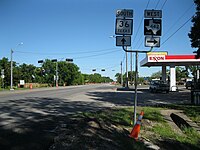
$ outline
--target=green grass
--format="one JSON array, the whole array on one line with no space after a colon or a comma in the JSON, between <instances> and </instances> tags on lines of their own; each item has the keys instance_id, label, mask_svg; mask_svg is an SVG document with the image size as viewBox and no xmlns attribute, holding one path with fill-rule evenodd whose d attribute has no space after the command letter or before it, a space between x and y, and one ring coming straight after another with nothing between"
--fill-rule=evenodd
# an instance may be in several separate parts
<instances>
[{"instance_id":1,"label":"green grass","mask_svg":"<svg viewBox=\"0 0 200 150\"><path fill-rule=\"evenodd\" d=\"M163 116L160 114L160 108L146 107L141 108L143 109L144 113L144 119L147 119L153 121L160 122L164 122Z\"/></svg>"},{"instance_id":2,"label":"green grass","mask_svg":"<svg viewBox=\"0 0 200 150\"><path fill-rule=\"evenodd\" d=\"M164 139L168 139L176 141L184 145L184 144L194 146L196 148L200 148L199 141L200 143L200 134L192 128L189 128L183 127L182 130L184 134L182 135L179 134L175 132L174 131L171 127L164 119L160 113L160 109L162 108L151 108L145 107L144 110L146 112L144 118L148 119L155 122L155 124L151 130L156 134ZM185 107L178 106L174 107L177 109L178 108L184 111L185 114L194 118L196 118L192 120L198 120L200 116L198 106L187 106Z\"/></svg>"},{"instance_id":3,"label":"green grass","mask_svg":"<svg viewBox=\"0 0 200 150\"><path fill-rule=\"evenodd\" d=\"M124 108L120 109L115 109L111 111L102 111L94 113L87 112L83 113L83 117L84 116L92 118L97 118L99 120L108 121L113 123L122 125L127 126L131 125L130 124L131 118L131 109L129 108L126 109Z\"/></svg>"},{"instance_id":4,"label":"green grass","mask_svg":"<svg viewBox=\"0 0 200 150\"><path fill-rule=\"evenodd\" d=\"M200 126L200 106L190 105L166 105L165 107L167 108L179 110L183 110L184 114L186 114L191 120L195 122Z\"/></svg>"},{"instance_id":5,"label":"green grass","mask_svg":"<svg viewBox=\"0 0 200 150\"><path fill-rule=\"evenodd\" d=\"M190 149L200 149L200 134L195 131L194 129L190 128L185 128L187 127L182 128L183 134L176 133L166 121L163 117L160 112L161 109L165 109L167 108L147 107L138 107L137 110L137 118L141 111L144 111L144 115L143 119L150 120L148 121L152 122L152 127L148 128L142 126L141 130L145 131L146 130L150 132L152 132L153 136L151 134L148 138L153 142L154 142L159 145L159 137L165 141L169 141L171 140L178 144L179 147L179 145L184 147L185 146ZM129 128L131 131L132 127L130 124L133 114L133 109L132 107L130 108L124 108L108 110L104 111L100 111L96 113L84 113L83 115L84 117L95 118L102 121L111 123L115 125L119 125L124 128ZM200 107L198 106L189 106L191 105L183 106L178 106L172 105L174 106L170 106L166 107L172 109L178 109L183 110L185 114L193 118L192 120L195 121L199 121L200 115ZM145 147L142 143L139 142L130 146L135 147L133 148L141 150L145 149ZM123 140L123 137L119 137L122 142L121 144L127 143Z\"/></svg>"}]
</instances>

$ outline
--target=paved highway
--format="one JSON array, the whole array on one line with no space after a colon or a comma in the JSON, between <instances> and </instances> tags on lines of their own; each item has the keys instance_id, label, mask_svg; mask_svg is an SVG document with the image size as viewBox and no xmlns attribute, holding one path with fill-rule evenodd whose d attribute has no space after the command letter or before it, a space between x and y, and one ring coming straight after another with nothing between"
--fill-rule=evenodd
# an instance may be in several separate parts
<instances>
[{"instance_id":1,"label":"paved highway","mask_svg":"<svg viewBox=\"0 0 200 150\"><path fill-rule=\"evenodd\" d=\"M50 145L55 135L53 131L54 131L57 126L64 123L68 119L67 115L80 112L87 111L95 111L100 109L104 109L109 107L126 106L133 106L134 91L116 91L116 87L110 85L101 84L97 85L89 85L65 87L53 88L38 89L15 91L10 91L0 92L0 149L35 149L33 150L41 149L47 149ZM138 94L138 105L143 106L156 105L160 104L173 103L190 103L190 95L189 91L182 88L179 92L175 92L167 94L163 93L151 93L148 91L148 87L139 87Z\"/></svg>"},{"instance_id":2,"label":"paved highway","mask_svg":"<svg viewBox=\"0 0 200 150\"><path fill-rule=\"evenodd\" d=\"M85 85L83 86L76 86L53 88L38 89L26 90L6 91L0 92L0 149L35 149L33 150L41 149L45 149L50 146L50 142L53 140L54 134L52 131L59 125L65 122L67 119L66 115L69 114L85 111L95 111L107 107L112 107L112 104L94 100L93 96L89 94L97 91L113 90L111 85Z\"/></svg>"}]
</instances>

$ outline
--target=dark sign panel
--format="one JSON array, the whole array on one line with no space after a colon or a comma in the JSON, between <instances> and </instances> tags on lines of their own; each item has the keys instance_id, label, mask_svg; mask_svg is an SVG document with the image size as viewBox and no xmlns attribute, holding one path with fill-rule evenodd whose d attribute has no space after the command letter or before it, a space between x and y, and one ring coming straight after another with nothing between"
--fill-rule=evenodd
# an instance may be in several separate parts
<instances>
[{"instance_id":1,"label":"dark sign panel","mask_svg":"<svg viewBox=\"0 0 200 150\"><path fill-rule=\"evenodd\" d=\"M144 22L144 35L148 35L161 36L161 32L162 28L161 23L161 19L145 19Z\"/></svg>"}]
</instances>

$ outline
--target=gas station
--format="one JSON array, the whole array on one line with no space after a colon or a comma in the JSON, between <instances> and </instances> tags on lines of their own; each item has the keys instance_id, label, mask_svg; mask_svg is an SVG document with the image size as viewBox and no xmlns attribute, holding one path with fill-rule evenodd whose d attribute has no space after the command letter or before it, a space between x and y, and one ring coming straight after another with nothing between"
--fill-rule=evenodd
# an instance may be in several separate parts
<instances>
[{"instance_id":1,"label":"gas station","mask_svg":"<svg viewBox=\"0 0 200 150\"><path fill-rule=\"evenodd\" d=\"M168 55L168 53L166 52L149 52L148 54L147 52L146 58L145 58L140 62L140 66L143 67L150 67L161 66L162 68L162 80L165 81L167 80L166 71L166 67L169 66L170 68L170 76L169 80L170 86L170 91L177 91L176 80L176 72L175 67L178 66L192 66L199 65L200 63L200 59L197 59L195 55Z\"/></svg>"}]
</instances>

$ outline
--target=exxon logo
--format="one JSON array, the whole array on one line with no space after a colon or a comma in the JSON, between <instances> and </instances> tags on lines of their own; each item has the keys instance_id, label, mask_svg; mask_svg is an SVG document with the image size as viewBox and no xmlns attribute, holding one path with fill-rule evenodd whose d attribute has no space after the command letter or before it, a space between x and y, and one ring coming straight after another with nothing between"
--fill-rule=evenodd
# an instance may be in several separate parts
<instances>
[{"instance_id":1,"label":"exxon logo","mask_svg":"<svg viewBox=\"0 0 200 150\"><path fill-rule=\"evenodd\" d=\"M149 56L149 60L152 61L156 62L165 60L165 56L161 55L156 55L158 56Z\"/></svg>"}]
</instances>

